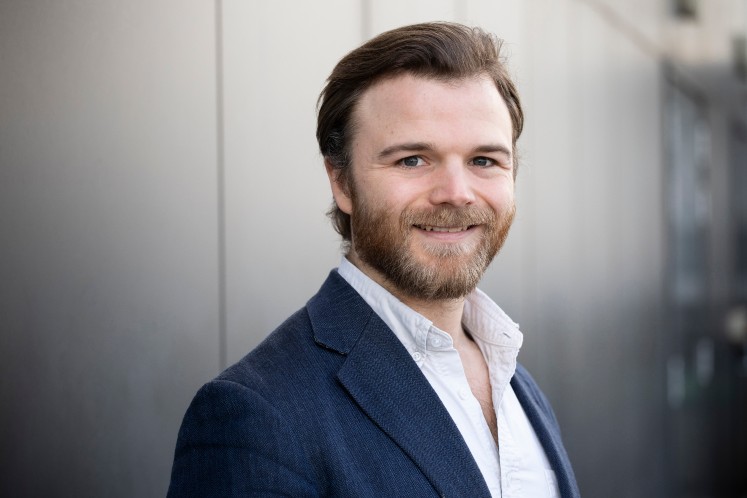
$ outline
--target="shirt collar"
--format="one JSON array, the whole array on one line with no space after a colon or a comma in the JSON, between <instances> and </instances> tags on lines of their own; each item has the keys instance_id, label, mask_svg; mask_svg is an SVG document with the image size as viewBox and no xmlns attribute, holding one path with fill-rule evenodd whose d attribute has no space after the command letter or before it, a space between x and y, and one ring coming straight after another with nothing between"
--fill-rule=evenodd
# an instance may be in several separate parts
<instances>
[{"instance_id":1,"label":"shirt collar","mask_svg":"<svg viewBox=\"0 0 747 498\"><path fill-rule=\"evenodd\" d=\"M361 296L381 318L407 348L426 351L428 333L441 333L450 341L450 336L434 326L430 320L410 308L360 270L344 256L337 271ZM523 336L518 327L495 302L479 289L476 289L465 298L464 311L462 320L465 327L482 348L494 346L512 349L517 353L523 342Z\"/></svg>"}]
</instances>

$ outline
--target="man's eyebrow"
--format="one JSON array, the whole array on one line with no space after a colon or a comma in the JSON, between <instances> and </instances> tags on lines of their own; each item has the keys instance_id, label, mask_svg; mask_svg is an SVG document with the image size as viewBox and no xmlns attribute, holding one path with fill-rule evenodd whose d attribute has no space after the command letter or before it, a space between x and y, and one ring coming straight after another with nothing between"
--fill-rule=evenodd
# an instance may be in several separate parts
<instances>
[{"instance_id":1,"label":"man's eyebrow","mask_svg":"<svg viewBox=\"0 0 747 498\"><path fill-rule=\"evenodd\" d=\"M479 146L474 149L474 153L493 153L497 152L502 153L506 155L510 158L512 155L511 149L499 144L488 144Z\"/></svg>"},{"instance_id":2,"label":"man's eyebrow","mask_svg":"<svg viewBox=\"0 0 747 498\"><path fill-rule=\"evenodd\" d=\"M435 149L432 144L424 142L414 142L410 143L397 144L384 148L377 156L378 160L384 159L391 155L401 152L414 152L431 151Z\"/></svg>"},{"instance_id":3,"label":"man's eyebrow","mask_svg":"<svg viewBox=\"0 0 747 498\"><path fill-rule=\"evenodd\" d=\"M389 156L402 152L415 152L432 151L436 149L431 143L423 142L407 142L409 143L396 144L385 148L377 155L377 159L381 160L385 159ZM473 149L473 153L496 153L496 152L504 154L510 158L512 155L511 149L501 144L484 144Z\"/></svg>"}]
</instances>

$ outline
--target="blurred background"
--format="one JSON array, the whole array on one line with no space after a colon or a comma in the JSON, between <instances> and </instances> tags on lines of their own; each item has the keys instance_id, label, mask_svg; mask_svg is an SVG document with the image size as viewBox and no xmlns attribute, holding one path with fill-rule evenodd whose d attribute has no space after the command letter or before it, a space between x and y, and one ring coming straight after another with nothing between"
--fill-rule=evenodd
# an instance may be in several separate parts
<instances>
[{"instance_id":1,"label":"blurred background","mask_svg":"<svg viewBox=\"0 0 747 498\"><path fill-rule=\"evenodd\" d=\"M165 495L180 420L196 388L247 352L314 293L340 256L338 239L324 216L331 199L315 140L315 100L336 60L363 41L388 28L426 20L454 20L479 25L505 38L505 49L525 106L528 124L520 141L517 220L507 244L481 285L522 327L526 342L519 358L532 371L556 408L583 495L590 497L746 497L747 486L747 0L254 0L1 0L0 7L0 488L1 496L154 497Z\"/></svg>"}]
</instances>

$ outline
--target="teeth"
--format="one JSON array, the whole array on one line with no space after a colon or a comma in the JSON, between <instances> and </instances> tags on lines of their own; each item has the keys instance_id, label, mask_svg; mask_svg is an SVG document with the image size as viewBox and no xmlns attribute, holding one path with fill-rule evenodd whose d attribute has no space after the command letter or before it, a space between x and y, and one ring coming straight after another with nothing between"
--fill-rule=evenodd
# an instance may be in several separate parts
<instances>
[{"instance_id":1,"label":"teeth","mask_svg":"<svg viewBox=\"0 0 747 498\"><path fill-rule=\"evenodd\" d=\"M443 232L454 233L464 231L470 227L440 227L420 225L418 227L426 231Z\"/></svg>"}]
</instances>

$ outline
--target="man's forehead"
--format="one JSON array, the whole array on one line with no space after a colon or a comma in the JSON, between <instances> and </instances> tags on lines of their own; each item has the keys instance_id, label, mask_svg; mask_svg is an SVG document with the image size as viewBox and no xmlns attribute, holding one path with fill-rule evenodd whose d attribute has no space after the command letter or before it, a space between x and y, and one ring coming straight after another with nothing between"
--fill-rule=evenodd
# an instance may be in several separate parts
<instances>
[{"instance_id":1,"label":"man's forehead","mask_svg":"<svg viewBox=\"0 0 747 498\"><path fill-rule=\"evenodd\" d=\"M363 90L358 100L358 103L373 93L375 93L383 88L395 85L399 82L406 81L415 86L428 86L435 83L456 89L467 86L470 83L484 81L490 81L493 85L498 95L500 95L498 88L489 74L485 72L464 76L441 76L424 74L408 71L404 71L383 76L376 79Z\"/></svg>"},{"instance_id":2,"label":"man's forehead","mask_svg":"<svg viewBox=\"0 0 747 498\"><path fill-rule=\"evenodd\" d=\"M435 87L440 87L451 90L474 88L474 83L481 83L495 90L495 96L505 107L506 102L491 77L485 73L480 73L464 77L456 77L446 78L427 76L406 72L378 79L363 91L353 107L351 114L351 130L358 126L362 110L367 113L375 112L380 105L388 103L396 102L402 92L407 93L407 99L399 104L408 104L426 94L426 91Z\"/></svg>"},{"instance_id":3,"label":"man's forehead","mask_svg":"<svg viewBox=\"0 0 747 498\"><path fill-rule=\"evenodd\" d=\"M453 119L455 115L472 119L491 120L495 123L512 128L511 116L505 101L492 78L486 72L458 78L443 78L407 73L400 73L393 76L381 79L365 90L358 100L351 115L351 137L356 135L362 126L373 125L380 127L398 120L409 119L417 121L430 119L434 121ZM464 112L455 113L454 109Z\"/></svg>"}]
</instances>

